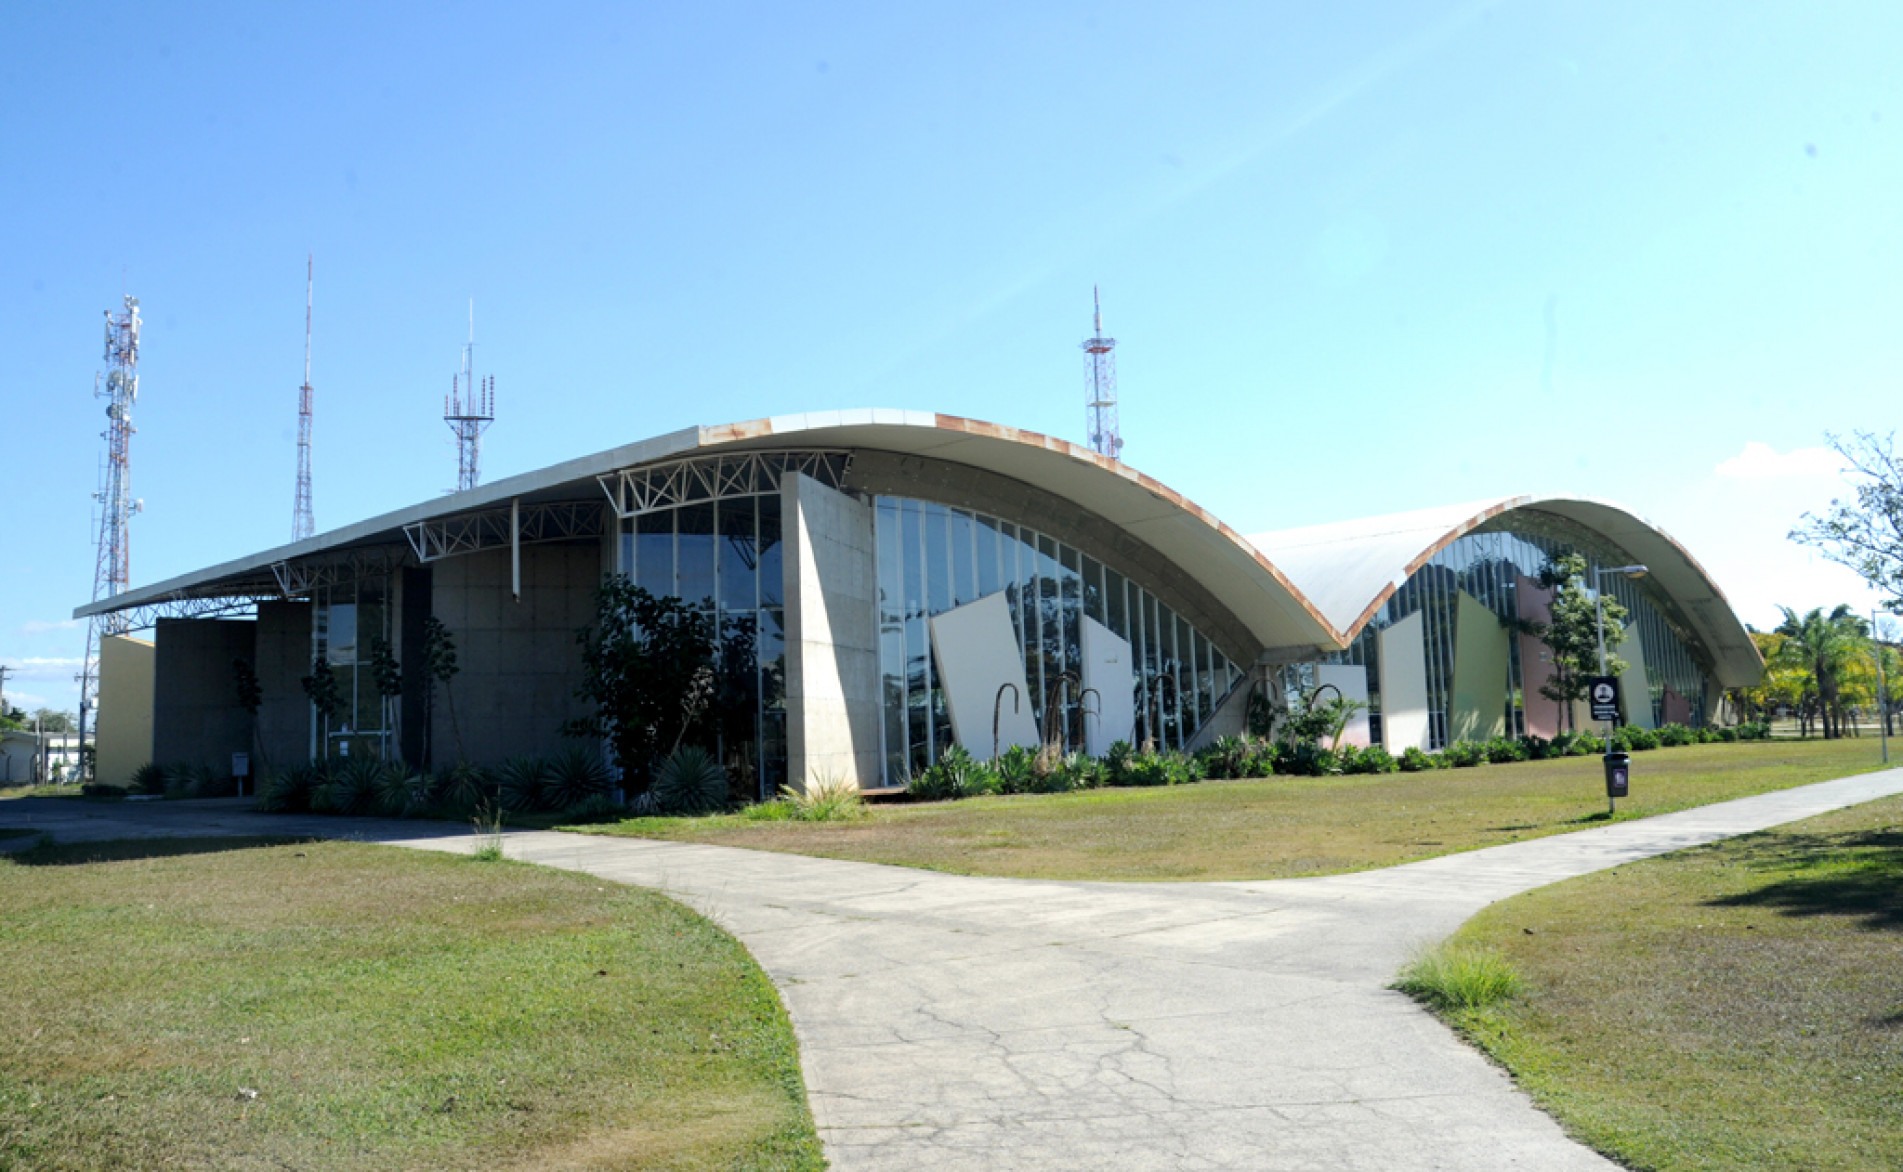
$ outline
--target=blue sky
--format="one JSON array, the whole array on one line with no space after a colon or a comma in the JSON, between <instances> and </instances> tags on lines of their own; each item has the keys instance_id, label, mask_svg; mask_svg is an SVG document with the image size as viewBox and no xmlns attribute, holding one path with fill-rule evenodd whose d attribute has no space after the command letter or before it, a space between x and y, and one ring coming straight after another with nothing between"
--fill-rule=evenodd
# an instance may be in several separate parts
<instances>
[{"instance_id":1,"label":"blue sky","mask_svg":"<svg viewBox=\"0 0 1903 1172\"><path fill-rule=\"evenodd\" d=\"M475 299L478 372L495 375L499 418L484 447L488 480L685 425L856 405L941 410L1083 439L1082 356L1094 283L1118 339L1127 460L1249 532L1516 492L1574 492L1617 499L1680 537L1754 624L1774 624L1777 605L1869 604L1855 577L1782 540L1797 516L1843 490L1823 434L1898 425L1899 310L1903 7L1892 3L1104 4L887 5L86 5L20 2L0 7L0 399L6 423L0 481L14 524L0 592L0 662L15 666L9 699L71 708L83 633L67 617L90 596L101 405L91 398L103 312L131 291L145 306L131 572L138 585L288 539L306 252L315 252L316 522L322 531L452 487L456 455L439 414Z\"/></svg>"}]
</instances>

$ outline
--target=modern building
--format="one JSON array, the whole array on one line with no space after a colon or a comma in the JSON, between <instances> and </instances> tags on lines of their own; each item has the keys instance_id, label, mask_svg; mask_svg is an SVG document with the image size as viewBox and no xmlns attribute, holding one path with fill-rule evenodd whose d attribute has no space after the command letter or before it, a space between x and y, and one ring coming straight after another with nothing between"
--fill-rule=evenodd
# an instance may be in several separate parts
<instances>
[{"instance_id":1,"label":"modern building","mask_svg":"<svg viewBox=\"0 0 1903 1172\"><path fill-rule=\"evenodd\" d=\"M1610 584L1635 614L1626 646L1631 721L1699 720L1714 712L1722 689L1755 682L1762 666L1742 626L1698 564L1655 527L1611 504L1528 497L1249 539L1135 468L1062 440L952 416L876 410L794 416L677 432L469 490L118 595L75 614L123 613L132 629L154 629L152 758L216 763L255 744L268 764L343 752L486 762L558 748L565 722L582 715L577 632L593 621L595 587L610 572L703 608L722 630L721 672L735 718L724 721L722 757L758 793L817 776L849 776L868 789L896 785L957 743L979 756L1048 739L1100 753L1118 739L1190 748L1242 727L1251 695L1333 683L1371 706L1361 736L1393 747L1555 727L1557 712L1537 695L1544 665L1512 620L1537 616L1543 599L1530 581L1549 552L1570 547L1603 566L1645 562L1649 576ZM421 652L432 616L455 640L460 672L428 701ZM336 671L345 704L333 719L318 715L299 683L321 657ZM234 660L256 672L263 702L255 718L236 701ZM402 688L384 696L371 665L379 655L402 667Z\"/></svg>"}]
</instances>

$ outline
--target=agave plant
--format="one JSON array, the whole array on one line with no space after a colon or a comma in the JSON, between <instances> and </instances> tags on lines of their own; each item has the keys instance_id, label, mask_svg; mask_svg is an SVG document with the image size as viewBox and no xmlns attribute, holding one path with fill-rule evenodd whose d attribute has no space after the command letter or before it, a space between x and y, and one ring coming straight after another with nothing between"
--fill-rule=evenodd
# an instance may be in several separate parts
<instances>
[{"instance_id":1,"label":"agave plant","mask_svg":"<svg viewBox=\"0 0 1903 1172\"><path fill-rule=\"evenodd\" d=\"M467 762L459 762L438 773L436 781L437 800L450 811L459 814L473 810L482 801L493 796L494 786L483 769Z\"/></svg>"},{"instance_id":2,"label":"agave plant","mask_svg":"<svg viewBox=\"0 0 1903 1172\"><path fill-rule=\"evenodd\" d=\"M569 810L599 797L607 797L612 787L610 774L597 753L578 746L570 746L549 762L543 792L544 803L551 809Z\"/></svg>"},{"instance_id":3,"label":"agave plant","mask_svg":"<svg viewBox=\"0 0 1903 1172\"><path fill-rule=\"evenodd\" d=\"M507 760L496 772L495 779L500 807L509 812L525 812L538 809L542 803L544 786L549 774L549 766L543 759L534 757L517 757Z\"/></svg>"},{"instance_id":4,"label":"agave plant","mask_svg":"<svg viewBox=\"0 0 1903 1172\"><path fill-rule=\"evenodd\" d=\"M700 746L680 746L663 759L655 771L653 793L662 812L670 814L703 814L722 808L728 799L728 785L725 771L713 755Z\"/></svg>"},{"instance_id":5,"label":"agave plant","mask_svg":"<svg viewBox=\"0 0 1903 1172\"><path fill-rule=\"evenodd\" d=\"M131 776L129 786L131 793L151 795L163 794L166 790L167 778L166 769L154 762L148 761L136 769Z\"/></svg>"},{"instance_id":6,"label":"agave plant","mask_svg":"<svg viewBox=\"0 0 1903 1172\"><path fill-rule=\"evenodd\" d=\"M299 812L309 809L315 773L308 764L270 773L261 779L256 796L256 810L266 813Z\"/></svg>"},{"instance_id":7,"label":"agave plant","mask_svg":"<svg viewBox=\"0 0 1903 1172\"><path fill-rule=\"evenodd\" d=\"M353 757L345 759L329 772L329 780L325 787L327 802L331 812L346 815L363 815L371 812L377 805L384 766L384 762L368 757Z\"/></svg>"},{"instance_id":8,"label":"agave plant","mask_svg":"<svg viewBox=\"0 0 1903 1172\"><path fill-rule=\"evenodd\" d=\"M380 770L376 783L376 806L379 812L389 817L406 817L418 812L429 803L428 779L399 762L389 762Z\"/></svg>"}]
</instances>

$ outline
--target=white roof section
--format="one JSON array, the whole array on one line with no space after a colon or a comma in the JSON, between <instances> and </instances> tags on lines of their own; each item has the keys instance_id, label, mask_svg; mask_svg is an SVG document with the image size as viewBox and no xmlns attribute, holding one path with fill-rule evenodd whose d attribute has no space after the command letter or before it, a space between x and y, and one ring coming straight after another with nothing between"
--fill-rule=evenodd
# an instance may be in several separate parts
<instances>
[{"instance_id":1,"label":"white roof section","mask_svg":"<svg viewBox=\"0 0 1903 1172\"><path fill-rule=\"evenodd\" d=\"M1337 631L1252 543L1179 493L1126 465L1068 441L989 423L935 413L872 409L791 415L722 426L690 428L456 493L124 593L77 609L75 618L186 598L214 597L269 575L272 565L375 545L402 545L404 525L502 506L517 498L525 504L575 500L608 500L596 478L607 474L684 457L728 452L809 449L868 449L968 465L1030 484L1120 527L1182 568L1232 613L1266 649L1329 650L1344 645Z\"/></svg>"},{"instance_id":2,"label":"white roof section","mask_svg":"<svg viewBox=\"0 0 1903 1172\"><path fill-rule=\"evenodd\" d=\"M1718 683L1726 687L1751 685L1762 676L1763 662L1745 628L1714 581L1677 541L1653 523L1608 501L1560 496L1516 496L1255 535L1249 538L1323 614L1347 642L1352 640L1405 581L1457 538L1494 524L1515 511L1556 516L1592 531L1631 560L1649 567L1648 579L1664 594L1674 612L1710 654Z\"/></svg>"}]
</instances>

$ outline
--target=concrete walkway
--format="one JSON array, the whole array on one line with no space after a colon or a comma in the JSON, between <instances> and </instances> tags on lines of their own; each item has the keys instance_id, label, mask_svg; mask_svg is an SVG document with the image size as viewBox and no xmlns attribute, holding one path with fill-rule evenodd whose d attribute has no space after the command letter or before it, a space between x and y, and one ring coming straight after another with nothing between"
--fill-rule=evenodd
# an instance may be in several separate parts
<instances>
[{"instance_id":1,"label":"concrete walkway","mask_svg":"<svg viewBox=\"0 0 1903 1172\"><path fill-rule=\"evenodd\" d=\"M834 1168L883 1169L1604 1169L1612 1165L1571 1141L1499 1072L1386 984L1415 948L1441 938L1487 903L1546 883L1903 792L1901 769L1367 873L1321 879L1223 884L1101 884L975 878L736 849L539 832L508 835L509 856L664 890L718 921L746 944L781 989L797 1030L813 1110ZM463 851L472 840L458 828L251 815L231 803L158 803L137 807L34 801L37 823L59 840L187 833L309 833ZM0 826L25 824L25 802L0 803Z\"/></svg>"}]
</instances>

